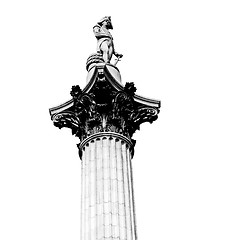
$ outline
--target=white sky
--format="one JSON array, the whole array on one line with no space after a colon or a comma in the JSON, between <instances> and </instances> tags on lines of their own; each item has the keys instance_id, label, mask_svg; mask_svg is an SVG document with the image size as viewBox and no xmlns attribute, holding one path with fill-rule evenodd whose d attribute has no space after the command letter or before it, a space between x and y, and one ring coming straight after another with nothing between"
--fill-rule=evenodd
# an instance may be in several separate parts
<instances>
[{"instance_id":1,"label":"white sky","mask_svg":"<svg viewBox=\"0 0 240 240\"><path fill-rule=\"evenodd\" d=\"M124 82L134 81L137 88L137 94L161 100L162 106L158 120L151 125L146 122L135 135L137 142L133 164L138 236L142 240L148 239L165 240L240 240L240 138L239 89L240 65L239 1L205 1L170 0L160 1L63 1L59 0L23 1L3 0L0 4L0 86L1 113L0 188L0 239L5 240L21 239L28 240L80 240L80 179L81 163L79 159L76 145L78 141L67 128L60 130L51 123L48 109L69 100L71 86L78 84L84 88L86 76L85 63L88 56L96 50L96 40L92 32L92 26L105 15L111 15L114 29L112 33L115 41L116 50L125 56L118 65Z\"/></svg>"}]
</instances>

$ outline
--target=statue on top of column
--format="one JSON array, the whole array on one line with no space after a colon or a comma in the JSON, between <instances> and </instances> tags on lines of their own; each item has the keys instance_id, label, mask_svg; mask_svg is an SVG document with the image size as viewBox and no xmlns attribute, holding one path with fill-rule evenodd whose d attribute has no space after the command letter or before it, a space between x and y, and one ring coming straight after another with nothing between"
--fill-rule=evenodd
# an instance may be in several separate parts
<instances>
[{"instance_id":1,"label":"statue on top of column","mask_svg":"<svg viewBox=\"0 0 240 240\"><path fill-rule=\"evenodd\" d=\"M118 59L117 62L123 55L116 52L114 48L113 39L113 38L109 30L109 29L113 29L111 18L110 16L106 16L100 20L93 28L93 31L97 40L97 53L102 55L102 57L105 63L110 63L113 53Z\"/></svg>"}]
</instances>

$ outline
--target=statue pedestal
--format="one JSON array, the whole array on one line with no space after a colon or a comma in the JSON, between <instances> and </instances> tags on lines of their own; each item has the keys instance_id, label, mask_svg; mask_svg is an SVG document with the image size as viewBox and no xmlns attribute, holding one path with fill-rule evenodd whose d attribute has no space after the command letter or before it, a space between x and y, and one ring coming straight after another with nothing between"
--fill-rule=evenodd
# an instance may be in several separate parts
<instances>
[{"instance_id":1,"label":"statue pedestal","mask_svg":"<svg viewBox=\"0 0 240 240\"><path fill-rule=\"evenodd\" d=\"M116 66L108 63L94 63L89 66L88 71L86 82L88 83L91 79L92 78L93 78L95 73L97 72L102 73L100 72L106 71L110 74L113 79L119 83L121 83L121 77L120 72Z\"/></svg>"}]
</instances>

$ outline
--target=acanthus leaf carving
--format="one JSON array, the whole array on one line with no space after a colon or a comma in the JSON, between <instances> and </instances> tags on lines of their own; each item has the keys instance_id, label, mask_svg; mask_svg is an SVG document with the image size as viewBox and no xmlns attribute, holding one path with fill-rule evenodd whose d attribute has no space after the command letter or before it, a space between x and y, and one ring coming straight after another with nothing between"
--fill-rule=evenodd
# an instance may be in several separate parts
<instances>
[{"instance_id":1,"label":"acanthus leaf carving","mask_svg":"<svg viewBox=\"0 0 240 240\"><path fill-rule=\"evenodd\" d=\"M133 96L135 93L137 89L134 84L133 82L128 82L125 84L124 91L131 96Z\"/></svg>"},{"instance_id":2,"label":"acanthus leaf carving","mask_svg":"<svg viewBox=\"0 0 240 240\"><path fill-rule=\"evenodd\" d=\"M72 87L70 94L73 98L73 105L70 111L63 112L56 115L53 120L56 127L67 127L72 129L72 133L82 140L88 136L100 132L116 132L124 135L130 139L135 131L139 129L141 123L146 122L152 122L157 119L158 109L153 107L148 107L133 100L136 90L134 83L126 83L123 90L117 91L103 78L96 81L90 92L87 93L82 91L78 85Z\"/></svg>"},{"instance_id":3,"label":"acanthus leaf carving","mask_svg":"<svg viewBox=\"0 0 240 240\"><path fill-rule=\"evenodd\" d=\"M151 123L157 119L158 111L156 108L146 107L141 107L134 111L134 112L131 116L131 121L135 124L139 126L143 123L145 122L149 122Z\"/></svg>"},{"instance_id":4,"label":"acanthus leaf carving","mask_svg":"<svg viewBox=\"0 0 240 240\"><path fill-rule=\"evenodd\" d=\"M73 112L61 112L63 113L59 113L53 116L53 124L60 129L64 127L72 129L72 133L73 135L77 135L81 134L81 125L78 118L76 116Z\"/></svg>"}]
</instances>

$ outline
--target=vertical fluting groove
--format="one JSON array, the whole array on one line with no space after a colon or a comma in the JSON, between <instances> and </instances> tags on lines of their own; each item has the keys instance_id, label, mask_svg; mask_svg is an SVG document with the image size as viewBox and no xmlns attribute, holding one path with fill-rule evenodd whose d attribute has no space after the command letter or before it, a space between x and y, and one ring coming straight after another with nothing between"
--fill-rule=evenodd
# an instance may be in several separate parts
<instances>
[{"instance_id":1,"label":"vertical fluting groove","mask_svg":"<svg viewBox=\"0 0 240 240\"><path fill-rule=\"evenodd\" d=\"M109 194L108 192L109 198L109 206L110 210L109 214L110 226L110 235L111 239L113 237L113 233L112 218L112 198L111 194L112 190L112 185L111 174L112 162L110 156L110 142L109 138L106 139L107 147L107 155L109 166L108 165L109 171Z\"/></svg>"},{"instance_id":2,"label":"vertical fluting groove","mask_svg":"<svg viewBox=\"0 0 240 240\"><path fill-rule=\"evenodd\" d=\"M128 230L129 228L127 223L128 211L129 206L128 201L128 183L126 175L127 173L126 163L126 159L124 158L124 154L125 150L124 147L125 143L121 142L121 154L123 167L122 172L123 170L123 187L124 197L125 213L125 228L126 230L125 235L126 239L128 239L127 234L128 234Z\"/></svg>"},{"instance_id":3,"label":"vertical fluting groove","mask_svg":"<svg viewBox=\"0 0 240 240\"><path fill-rule=\"evenodd\" d=\"M125 217L124 200L124 192L123 175L123 168L121 156L121 143L118 138L118 140L116 143L117 148L116 149L117 159L118 177L117 175L118 182L119 196L118 201L119 199L119 211L120 229L120 237L121 239L125 239Z\"/></svg>"},{"instance_id":4,"label":"vertical fluting groove","mask_svg":"<svg viewBox=\"0 0 240 240\"><path fill-rule=\"evenodd\" d=\"M86 240L87 234L86 230L87 228L87 223L86 225L87 219L86 211L87 207L86 197L87 195L87 147L85 147L85 171L84 178L85 176L84 187L84 240Z\"/></svg>"},{"instance_id":5,"label":"vertical fluting groove","mask_svg":"<svg viewBox=\"0 0 240 240\"><path fill-rule=\"evenodd\" d=\"M91 154L90 147L90 146L89 143L87 148L88 150L88 171L87 169L88 173L88 230L87 228L88 232L88 240L91 240L91 159L90 152Z\"/></svg>"},{"instance_id":6,"label":"vertical fluting groove","mask_svg":"<svg viewBox=\"0 0 240 240\"><path fill-rule=\"evenodd\" d=\"M106 138L103 138L102 141L103 149L102 147L102 152L104 167L103 173L104 185L104 225L105 233L104 237L109 237L109 216L108 216L110 211L109 204L109 175L108 167L109 165L107 155L107 151Z\"/></svg>"},{"instance_id":7,"label":"vertical fluting groove","mask_svg":"<svg viewBox=\"0 0 240 240\"><path fill-rule=\"evenodd\" d=\"M94 149L93 149L95 157L95 184L96 182L95 187L95 192L96 196L95 203L96 214L95 219L95 227L96 225L95 238L97 240L98 238L98 164L99 164L97 160L97 148L94 140L92 141L94 145Z\"/></svg>"},{"instance_id":8,"label":"vertical fluting groove","mask_svg":"<svg viewBox=\"0 0 240 240\"><path fill-rule=\"evenodd\" d=\"M112 186L113 188L112 183L112 175L111 170L112 172L112 167L111 150L111 145L109 137L107 138L108 148L107 146L108 151L107 152L107 156L109 160L109 179L110 187L109 196L110 202L109 200L110 212L110 225L111 231L110 229L111 235L112 238L114 234L113 232L112 217L113 212L112 214L113 209L112 202L112 190L113 192Z\"/></svg>"},{"instance_id":9,"label":"vertical fluting groove","mask_svg":"<svg viewBox=\"0 0 240 240\"><path fill-rule=\"evenodd\" d=\"M91 234L90 235L92 240L95 240L95 235L96 227L95 223L96 215L96 196L95 187L96 183L95 178L95 166L96 164L94 147L95 145L93 141L92 140L89 144L90 152L90 186L91 184L90 193L90 223L91 225L90 230Z\"/></svg>"},{"instance_id":10,"label":"vertical fluting groove","mask_svg":"<svg viewBox=\"0 0 240 240\"><path fill-rule=\"evenodd\" d=\"M129 189L128 190L129 200L130 216L131 232L131 239L133 240L135 239L134 234L134 223L133 208L132 193L132 189L133 185L132 187L131 173L129 164L131 160L130 155L129 148L126 148L126 165L128 170L127 171L128 185Z\"/></svg>"},{"instance_id":11,"label":"vertical fluting groove","mask_svg":"<svg viewBox=\"0 0 240 240\"><path fill-rule=\"evenodd\" d=\"M127 155L127 159L128 173L129 189L130 202L131 210L131 222L132 228L134 231L134 222L133 207L132 191L132 182L131 178L130 165L130 160L131 162L130 155L129 151L128 149ZM134 232L133 230L132 232L132 239L136 239L134 237Z\"/></svg>"},{"instance_id":12,"label":"vertical fluting groove","mask_svg":"<svg viewBox=\"0 0 240 240\"><path fill-rule=\"evenodd\" d=\"M133 188L133 181L132 170L132 166L130 153L128 150L128 156L127 154L128 158L127 157L128 161L128 165L129 171L128 169L129 175L128 173L130 184L129 183L130 189L131 205L131 211L132 219L131 224L132 222L132 228L134 233L133 236L133 240L136 240L137 238L136 222L135 209L135 205L134 198L133 193L134 195Z\"/></svg>"},{"instance_id":13,"label":"vertical fluting groove","mask_svg":"<svg viewBox=\"0 0 240 240\"><path fill-rule=\"evenodd\" d=\"M117 229L119 240L120 238L120 223L119 206L119 196L118 179L118 170L117 153L116 139L115 138L113 139L114 145L114 154L116 173L116 191L117 189L116 194L116 208L117 224Z\"/></svg>"},{"instance_id":14,"label":"vertical fluting groove","mask_svg":"<svg viewBox=\"0 0 240 240\"><path fill-rule=\"evenodd\" d=\"M85 187L85 150L83 150L82 163L81 181L81 239L84 239L84 223L85 209L84 211L85 207L85 200L84 202L85 194L84 196L85 189L84 191Z\"/></svg>"},{"instance_id":15,"label":"vertical fluting groove","mask_svg":"<svg viewBox=\"0 0 240 240\"><path fill-rule=\"evenodd\" d=\"M127 216L127 207L128 207L126 203L127 203L127 198L126 185L127 183L126 178L125 176L127 172L125 171L127 170L125 166L126 166L125 163L123 155L123 152L122 141L119 142L120 148L120 153L119 153L121 157L122 171L123 186L122 187L123 195L123 199L124 205L123 203L124 209L124 213L123 211L124 215L125 229L124 239L127 239L127 218L126 220Z\"/></svg>"},{"instance_id":16,"label":"vertical fluting groove","mask_svg":"<svg viewBox=\"0 0 240 240\"><path fill-rule=\"evenodd\" d=\"M105 238L105 234L104 221L105 220L104 217L105 208L104 203L104 161L102 153L103 146L102 144L102 140L101 142L99 138L98 142L99 141L98 143L99 147L99 156L101 160L102 164L102 174L101 178L102 176L101 182L102 180L102 185L101 200L102 210L102 214L101 218L102 224L101 224L103 240Z\"/></svg>"},{"instance_id":17,"label":"vertical fluting groove","mask_svg":"<svg viewBox=\"0 0 240 240\"><path fill-rule=\"evenodd\" d=\"M128 170L127 153L126 143L124 142L123 141L122 148L122 152L124 167L123 171L124 173L124 183L125 203L125 207L126 219L125 217L126 223L126 228L127 240L131 240L132 238L132 234L131 217L131 210L130 197L130 193L129 188L130 190L130 184L128 176L129 174Z\"/></svg>"},{"instance_id":18,"label":"vertical fluting groove","mask_svg":"<svg viewBox=\"0 0 240 240\"><path fill-rule=\"evenodd\" d=\"M88 187L89 183L89 175L88 171L90 170L88 170L89 164L89 153L88 155L89 151L88 146L86 146L85 149L86 156L85 163L85 211L84 209L85 215L85 236L84 238L85 240L88 239L88 231L89 231L88 227L89 223L88 216L88 203L89 205L88 200L89 200L88 197L89 185Z\"/></svg>"},{"instance_id":19,"label":"vertical fluting groove","mask_svg":"<svg viewBox=\"0 0 240 240\"><path fill-rule=\"evenodd\" d=\"M91 165L92 167L91 151L91 145L90 142L88 147L89 151L89 159L88 157L89 163L89 190L88 194L89 198L89 211L88 209L89 215L89 235L88 239L91 240L92 228L92 223L91 219L92 215L92 196L93 198L92 193L92 181L91 183L92 174Z\"/></svg>"},{"instance_id":20,"label":"vertical fluting groove","mask_svg":"<svg viewBox=\"0 0 240 240\"><path fill-rule=\"evenodd\" d=\"M105 145L103 139L102 140L102 149L103 165L103 198L104 212L103 210L104 220L103 224L104 226L104 237L106 237L106 218L107 204L108 200L107 202L107 188L108 188L106 172L107 164L107 160L105 156Z\"/></svg>"},{"instance_id":21,"label":"vertical fluting groove","mask_svg":"<svg viewBox=\"0 0 240 240\"><path fill-rule=\"evenodd\" d=\"M97 182L98 186L97 199L97 222L98 234L97 239L99 240L103 238L104 236L104 232L103 225L104 221L103 216L103 166L102 155L102 151L100 139L96 140L95 139L96 149L96 160L98 165L97 170L97 177L98 181Z\"/></svg>"},{"instance_id":22,"label":"vertical fluting groove","mask_svg":"<svg viewBox=\"0 0 240 240\"><path fill-rule=\"evenodd\" d=\"M111 196L111 201L112 199L111 205L113 232L113 236L114 238L118 238L119 237L119 233L118 210L118 205L117 207L118 201L117 182L117 171L116 158L115 143L115 139L111 138L109 139L110 143L109 142L110 150L110 155L109 159L111 160L111 185L112 189Z\"/></svg>"}]
</instances>

